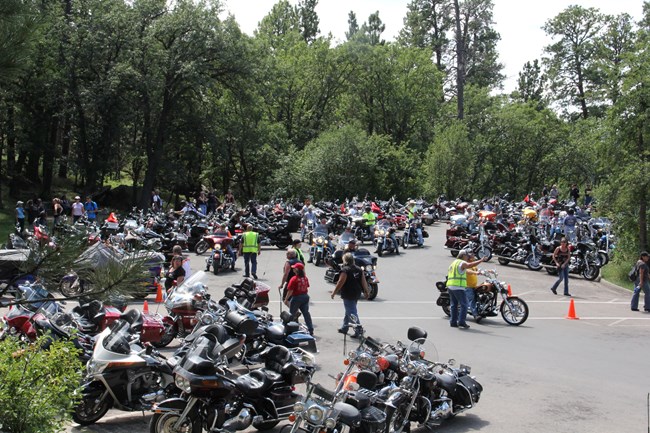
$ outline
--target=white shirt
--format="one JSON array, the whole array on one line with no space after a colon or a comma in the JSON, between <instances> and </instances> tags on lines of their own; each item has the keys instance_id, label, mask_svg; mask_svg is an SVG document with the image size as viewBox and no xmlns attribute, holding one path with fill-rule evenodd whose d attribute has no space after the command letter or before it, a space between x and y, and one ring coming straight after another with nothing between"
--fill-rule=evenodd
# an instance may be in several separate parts
<instances>
[{"instance_id":1,"label":"white shirt","mask_svg":"<svg viewBox=\"0 0 650 433\"><path fill-rule=\"evenodd\" d=\"M72 215L75 216L82 216L83 214L84 208L83 203L77 201L73 203L71 207L72 209Z\"/></svg>"}]
</instances>

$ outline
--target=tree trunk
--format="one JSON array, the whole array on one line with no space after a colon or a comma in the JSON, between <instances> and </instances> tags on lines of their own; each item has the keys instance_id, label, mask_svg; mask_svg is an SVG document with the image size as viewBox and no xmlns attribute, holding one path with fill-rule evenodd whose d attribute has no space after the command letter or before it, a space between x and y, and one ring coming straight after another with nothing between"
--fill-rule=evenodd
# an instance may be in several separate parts
<instances>
[{"instance_id":1,"label":"tree trunk","mask_svg":"<svg viewBox=\"0 0 650 433\"><path fill-rule=\"evenodd\" d=\"M53 116L51 120L49 129L48 140L45 144L44 149L42 169L43 175L41 198L50 198L51 192L55 154L60 138L62 134L60 118L57 116Z\"/></svg>"},{"instance_id":2,"label":"tree trunk","mask_svg":"<svg viewBox=\"0 0 650 433\"><path fill-rule=\"evenodd\" d=\"M68 115L66 115L63 120L63 133L61 139L61 155L59 161L59 167L57 176L62 179L67 178L68 170L68 163L70 151L71 123L70 119Z\"/></svg>"},{"instance_id":3,"label":"tree trunk","mask_svg":"<svg viewBox=\"0 0 650 433\"><path fill-rule=\"evenodd\" d=\"M15 135L15 126L14 109L13 102L9 101L7 108L7 126L6 130L7 136L7 175L12 177L15 173L16 166L15 161L16 144Z\"/></svg>"},{"instance_id":4,"label":"tree trunk","mask_svg":"<svg viewBox=\"0 0 650 433\"><path fill-rule=\"evenodd\" d=\"M459 0L454 0L455 21L456 29L456 33L455 37L456 41L457 69L456 79L457 89L457 118L461 121L464 117L464 88L466 71L465 46L461 30L461 22Z\"/></svg>"},{"instance_id":5,"label":"tree trunk","mask_svg":"<svg viewBox=\"0 0 650 433\"><path fill-rule=\"evenodd\" d=\"M583 75L580 63L577 63L577 71L578 81L577 85L578 91L578 95L582 113L583 120L588 118L588 111L586 102L586 98L584 90L584 84ZM578 59L575 61L578 62Z\"/></svg>"}]
</instances>

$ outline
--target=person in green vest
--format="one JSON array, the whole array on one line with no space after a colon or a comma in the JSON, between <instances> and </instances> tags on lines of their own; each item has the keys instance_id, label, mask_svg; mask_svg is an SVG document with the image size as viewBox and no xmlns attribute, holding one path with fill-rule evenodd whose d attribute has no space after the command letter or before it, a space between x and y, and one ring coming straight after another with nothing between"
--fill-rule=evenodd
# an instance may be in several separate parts
<instances>
[{"instance_id":1,"label":"person in green vest","mask_svg":"<svg viewBox=\"0 0 650 433\"><path fill-rule=\"evenodd\" d=\"M374 227L376 222L377 216L371 211L371 207L370 206L366 206L365 208L365 212L362 216L365 221L365 229L369 232L370 236L370 238L374 240Z\"/></svg>"},{"instance_id":2,"label":"person in green vest","mask_svg":"<svg viewBox=\"0 0 650 433\"><path fill-rule=\"evenodd\" d=\"M303 253L301 249L301 240L299 239L293 239L292 242L292 248L296 253L296 257L301 263L305 264L305 258Z\"/></svg>"},{"instance_id":3,"label":"person in green vest","mask_svg":"<svg viewBox=\"0 0 650 433\"><path fill-rule=\"evenodd\" d=\"M246 229L242 236L242 240L239 247L239 255L243 254L245 266L245 270L244 277L248 277L252 274L253 279L259 279L256 273L257 269L257 256L261 254L261 250L259 240L259 234L253 231L253 227L251 224L247 224Z\"/></svg>"},{"instance_id":4,"label":"person in green vest","mask_svg":"<svg viewBox=\"0 0 650 433\"><path fill-rule=\"evenodd\" d=\"M463 249L458 254L457 258L449 265L446 285L450 296L450 327L466 329L470 327L466 322L466 318L468 310L468 299L465 291L467 287L467 270L472 268L485 261L485 257L476 261L470 262L465 261L470 257L469 251Z\"/></svg>"}]
</instances>

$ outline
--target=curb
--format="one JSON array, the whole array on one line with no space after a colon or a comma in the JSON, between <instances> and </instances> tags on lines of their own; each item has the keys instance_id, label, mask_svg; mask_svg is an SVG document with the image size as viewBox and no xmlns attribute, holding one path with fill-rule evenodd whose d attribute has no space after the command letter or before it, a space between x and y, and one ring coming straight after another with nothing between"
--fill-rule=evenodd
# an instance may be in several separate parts
<instances>
[{"instance_id":1,"label":"curb","mask_svg":"<svg viewBox=\"0 0 650 433\"><path fill-rule=\"evenodd\" d=\"M628 294L632 292L631 290L618 285L611 282L602 278L601 277L599 282L611 289L612 289L624 292L624 293Z\"/></svg>"}]
</instances>

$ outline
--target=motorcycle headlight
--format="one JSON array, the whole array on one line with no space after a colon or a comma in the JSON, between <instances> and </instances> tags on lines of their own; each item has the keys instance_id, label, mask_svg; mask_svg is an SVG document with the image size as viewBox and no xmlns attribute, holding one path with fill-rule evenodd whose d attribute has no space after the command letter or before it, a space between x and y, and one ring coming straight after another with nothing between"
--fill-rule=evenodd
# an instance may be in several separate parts
<instances>
[{"instance_id":1,"label":"motorcycle headlight","mask_svg":"<svg viewBox=\"0 0 650 433\"><path fill-rule=\"evenodd\" d=\"M108 363L109 362L102 362L91 358L86 367L88 375L92 375L99 374L107 367Z\"/></svg>"},{"instance_id":2,"label":"motorcycle headlight","mask_svg":"<svg viewBox=\"0 0 650 433\"><path fill-rule=\"evenodd\" d=\"M205 325L209 325L213 324L215 320L212 314L203 314L201 318L201 323Z\"/></svg>"},{"instance_id":3,"label":"motorcycle headlight","mask_svg":"<svg viewBox=\"0 0 650 433\"><path fill-rule=\"evenodd\" d=\"M324 424L327 429L332 429L334 428L336 424L336 420L332 418L327 418Z\"/></svg>"},{"instance_id":4,"label":"motorcycle headlight","mask_svg":"<svg viewBox=\"0 0 650 433\"><path fill-rule=\"evenodd\" d=\"M313 405L307 409L307 418L310 423L316 424L320 424L322 421L324 417L324 409L321 407L317 405Z\"/></svg>"},{"instance_id":5,"label":"motorcycle headlight","mask_svg":"<svg viewBox=\"0 0 650 433\"><path fill-rule=\"evenodd\" d=\"M367 272L372 272L374 268L372 265L367 265L366 264L365 269Z\"/></svg>"},{"instance_id":6,"label":"motorcycle headlight","mask_svg":"<svg viewBox=\"0 0 650 433\"><path fill-rule=\"evenodd\" d=\"M189 380L179 375L175 375L175 383L178 388L182 391L186 393L190 393L191 392L191 388Z\"/></svg>"},{"instance_id":7,"label":"motorcycle headlight","mask_svg":"<svg viewBox=\"0 0 650 433\"><path fill-rule=\"evenodd\" d=\"M293 407L293 411L296 413L301 413L304 411L305 407L303 402L296 402Z\"/></svg>"}]
</instances>

